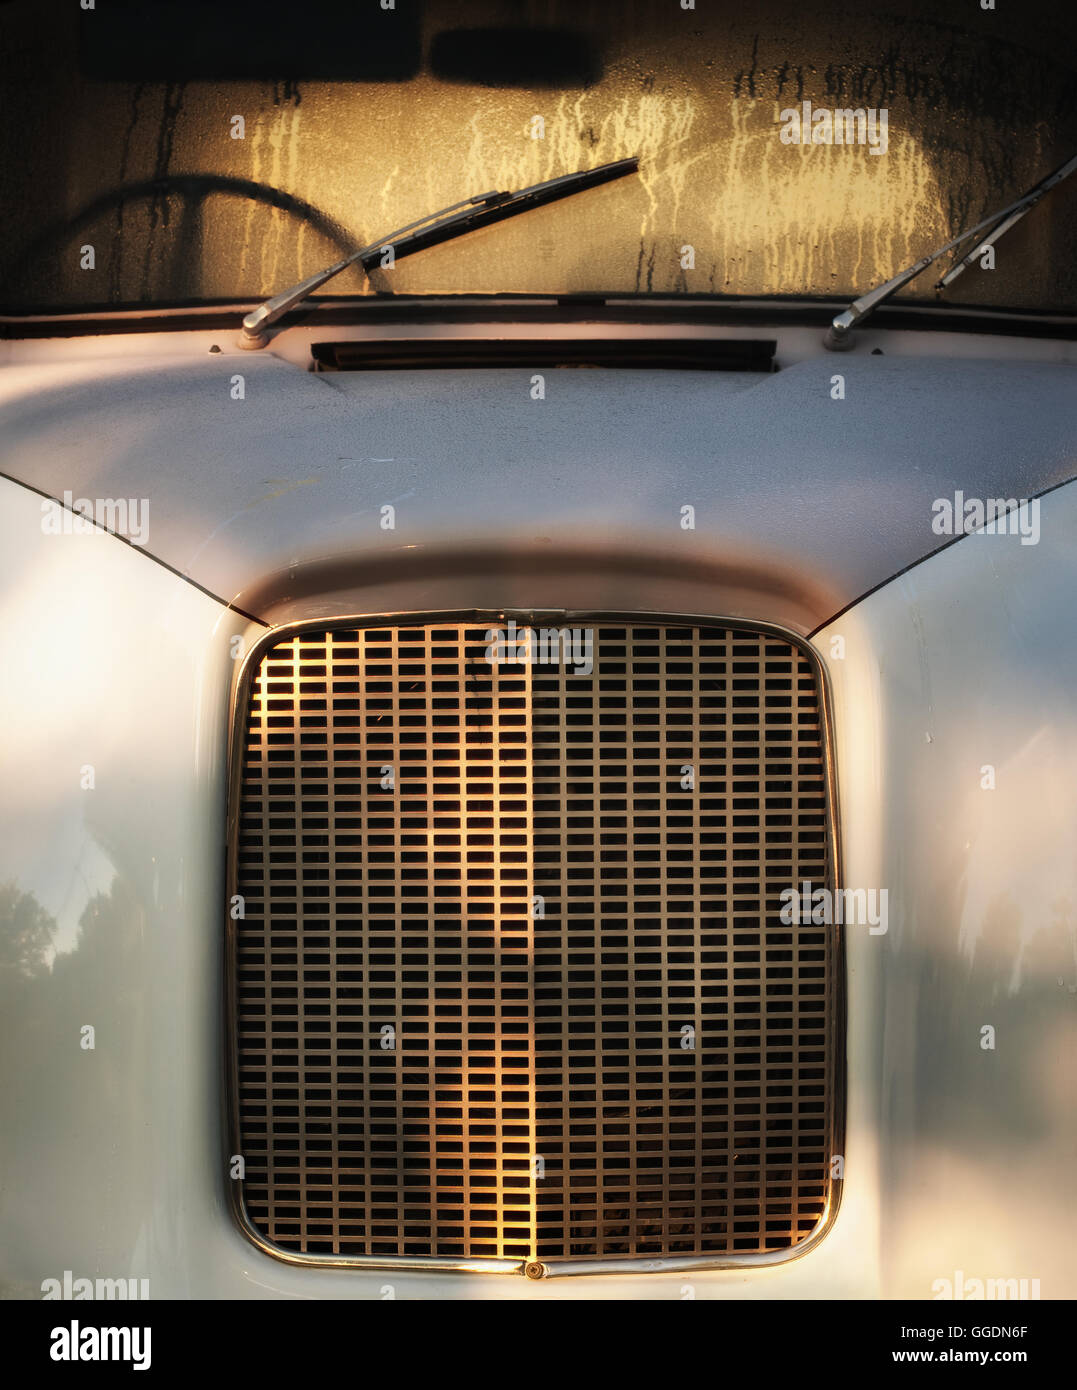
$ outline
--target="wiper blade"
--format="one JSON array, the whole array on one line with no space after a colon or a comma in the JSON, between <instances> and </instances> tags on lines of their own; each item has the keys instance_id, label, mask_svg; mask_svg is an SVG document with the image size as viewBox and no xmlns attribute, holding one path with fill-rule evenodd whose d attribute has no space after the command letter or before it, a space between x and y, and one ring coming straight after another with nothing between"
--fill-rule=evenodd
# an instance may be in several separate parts
<instances>
[{"instance_id":1,"label":"wiper blade","mask_svg":"<svg viewBox=\"0 0 1077 1390\"><path fill-rule=\"evenodd\" d=\"M468 198L417 220L357 250L341 260L267 300L243 318L240 346L260 348L268 341L267 328L328 281L357 262L367 269L387 249L392 248L394 261L430 246L458 237L476 229L638 171L639 157L632 157L554 178L516 191L493 191Z\"/></svg>"},{"instance_id":2,"label":"wiper blade","mask_svg":"<svg viewBox=\"0 0 1077 1390\"><path fill-rule=\"evenodd\" d=\"M953 248L975 235L991 229L981 241L937 283L936 289L951 283L984 248L996 241L1029 211L1049 191L1077 169L1077 156L1074 156L1013 203L997 211L951 240L934 252L855 301L834 319L823 341L829 350L845 350L852 346L851 331L877 307Z\"/></svg>"}]
</instances>

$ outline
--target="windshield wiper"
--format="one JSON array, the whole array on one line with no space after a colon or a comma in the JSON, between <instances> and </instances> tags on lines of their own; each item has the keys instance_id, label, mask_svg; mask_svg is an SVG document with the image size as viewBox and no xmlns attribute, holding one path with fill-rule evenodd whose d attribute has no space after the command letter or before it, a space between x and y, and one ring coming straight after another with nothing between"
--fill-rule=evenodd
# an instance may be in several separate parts
<instances>
[{"instance_id":1,"label":"windshield wiper","mask_svg":"<svg viewBox=\"0 0 1077 1390\"><path fill-rule=\"evenodd\" d=\"M851 330L861 322L876 308L951 249L978 233L991 229L983 239L936 284L937 289L949 284L988 246L993 244L1024 216L1045 194L1077 169L1077 156L1074 156L1013 203L997 211L880 286L854 301L846 310L834 318L824 340L825 346L831 350L845 350L852 346Z\"/></svg>"},{"instance_id":2,"label":"windshield wiper","mask_svg":"<svg viewBox=\"0 0 1077 1390\"><path fill-rule=\"evenodd\" d=\"M244 317L240 346L259 349L268 342L267 328L329 280L357 262L365 269L388 249L392 250L394 261L404 256L465 234L475 229L638 171L639 159L632 157L555 178L515 191L493 191L462 200L407 225L359 249L336 263L269 299Z\"/></svg>"}]
</instances>

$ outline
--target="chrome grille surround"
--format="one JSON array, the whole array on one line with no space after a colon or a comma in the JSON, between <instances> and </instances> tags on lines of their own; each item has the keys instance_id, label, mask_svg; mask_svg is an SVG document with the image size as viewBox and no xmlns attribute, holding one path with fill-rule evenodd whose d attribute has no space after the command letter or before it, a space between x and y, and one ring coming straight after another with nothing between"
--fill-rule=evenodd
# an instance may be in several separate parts
<instances>
[{"instance_id":1,"label":"chrome grille surround","mask_svg":"<svg viewBox=\"0 0 1077 1390\"><path fill-rule=\"evenodd\" d=\"M768 1264L806 1253L830 1227L841 1192L829 1163L841 1145L843 956L838 929L782 926L777 897L785 886L837 884L837 834L824 671L803 639L764 624L651 614L536 614L515 612L376 616L296 624L268 632L246 658L236 686L232 735L227 894L245 899L245 917L227 922L232 1154L244 1155L246 1178L230 1185L239 1224L262 1249L294 1263L550 1274ZM522 626L587 627L594 632L594 674L575 674L560 663L494 666L484 659L490 633L513 619Z\"/></svg>"}]
</instances>

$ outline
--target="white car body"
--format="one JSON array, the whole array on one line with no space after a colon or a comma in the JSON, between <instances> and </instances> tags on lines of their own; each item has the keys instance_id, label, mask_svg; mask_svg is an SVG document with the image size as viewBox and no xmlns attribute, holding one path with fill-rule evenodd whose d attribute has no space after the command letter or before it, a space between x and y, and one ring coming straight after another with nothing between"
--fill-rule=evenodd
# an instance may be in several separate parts
<instances>
[{"instance_id":1,"label":"white car body","mask_svg":"<svg viewBox=\"0 0 1077 1390\"><path fill-rule=\"evenodd\" d=\"M1041 1298L1077 1297L1069 1234L1077 1223L1077 625L1077 345L1061 337L864 327L851 354L825 353L819 327L602 319L563 324L552 307L544 322L427 321L284 329L262 353L240 352L234 329L186 328L167 317L119 331L8 338L0 347L5 479L0 480L4 767L0 879L35 897L54 922L50 972L31 981L9 970L1 1123L0 1272L8 1296L38 1298L44 1281L64 1274L147 1279L154 1298L432 1298L677 1298L941 1298L955 1279L1033 1280ZM505 607L689 614L771 623L810 641L830 679L843 881L888 889L887 932L851 928L846 939L847 1080L842 1197L829 1231L796 1259L753 1267L549 1278L288 1265L246 1240L230 1213L222 1009L226 747L237 658L267 628L313 617ZM311 342L423 338L771 338L776 373L546 369L542 400L527 368L319 373L308 371ZM1038 501L1038 536L937 533L932 505L955 495ZM80 498L148 503L145 538L49 529L68 494L67 516ZM93 908L113 914L106 929L80 940L79 921Z\"/></svg>"}]
</instances>

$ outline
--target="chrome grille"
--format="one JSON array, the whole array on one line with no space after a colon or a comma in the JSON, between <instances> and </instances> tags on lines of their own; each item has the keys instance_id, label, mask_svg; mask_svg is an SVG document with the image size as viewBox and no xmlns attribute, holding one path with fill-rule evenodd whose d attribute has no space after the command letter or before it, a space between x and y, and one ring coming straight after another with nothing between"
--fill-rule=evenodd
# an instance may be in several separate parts
<instances>
[{"instance_id":1,"label":"chrome grille","mask_svg":"<svg viewBox=\"0 0 1077 1390\"><path fill-rule=\"evenodd\" d=\"M663 1256L753 1256L795 1248L828 1212L837 1087L839 951L833 928L781 923L782 889L833 882L824 729L819 681L810 657L782 635L733 627L603 619L590 623L593 671L566 663L562 645L521 663L488 660L499 620L474 617L403 626L304 628L263 649L240 696L229 891L244 904L232 926L236 1137L245 1165L243 1216L258 1239L308 1257L423 1257L515 1261Z\"/></svg>"}]
</instances>

